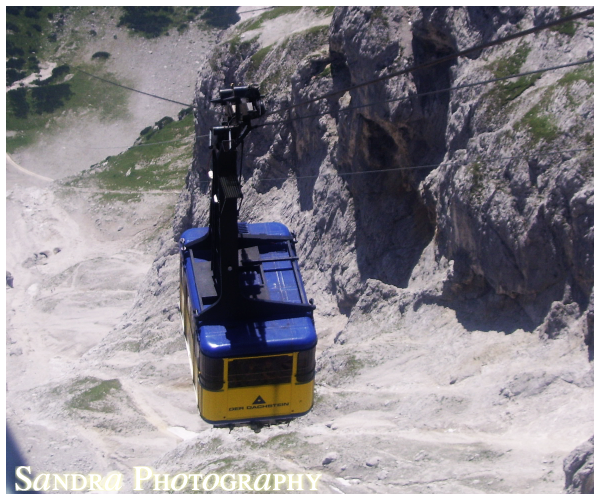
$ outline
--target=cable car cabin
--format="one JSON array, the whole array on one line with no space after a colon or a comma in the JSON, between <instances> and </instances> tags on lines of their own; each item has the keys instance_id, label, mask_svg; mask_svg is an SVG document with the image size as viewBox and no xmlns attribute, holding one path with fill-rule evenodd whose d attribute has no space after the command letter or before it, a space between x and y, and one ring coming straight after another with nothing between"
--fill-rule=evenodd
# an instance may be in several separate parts
<instances>
[{"instance_id":1,"label":"cable car cabin","mask_svg":"<svg viewBox=\"0 0 600 500\"><path fill-rule=\"evenodd\" d=\"M225 267L219 277L219 268L211 258L225 259L223 247L215 252L208 228L194 228L183 232L180 241L180 296L182 317L199 411L202 418L216 427L231 427L248 424L257 431L264 425L287 422L309 412L313 403L313 398L317 336L312 315L313 305L307 301L298 265L293 237L284 224L271 222L255 224L237 223L236 245L235 265ZM225 293L227 279L231 280L229 288L236 293Z\"/></svg>"},{"instance_id":2,"label":"cable car cabin","mask_svg":"<svg viewBox=\"0 0 600 500\"><path fill-rule=\"evenodd\" d=\"M313 320L314 305L307 300L299 269L293 236L283 224L273 222L256 224L238 223L239 203L243 197L241 183L241 162L238 170L237 149L251 130L251 121L263 115L265 111L258 88L254 86L233 87L219 91L219 98L210 101L223 106L224 113L221 125L212 128L209 138L212 160L209 227L188 229L180 237L180 306L200 415L206 421L218 427L249 425L257 431L264 425L285 422L307 413L312 408L317 337Z\"/></svg>"}]
</instances>

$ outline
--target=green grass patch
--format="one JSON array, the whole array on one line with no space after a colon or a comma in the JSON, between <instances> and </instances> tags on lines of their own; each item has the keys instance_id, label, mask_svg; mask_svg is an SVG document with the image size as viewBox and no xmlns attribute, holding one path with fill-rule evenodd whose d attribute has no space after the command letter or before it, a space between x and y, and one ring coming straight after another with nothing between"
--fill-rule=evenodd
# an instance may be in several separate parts
<instances>
[{"instance_id":1,"label":"green grass patch","mask_svg":"<svg viewBox=\"0 0 600 500\"><path fill-rule=\"evenodd\" d=\"M508 57L499 59L486 66L486 69L491 70L496 78L503 78L511 75L518 74L532 49L528 44L524 43L517 47L514 54Z\"/></svg>"},{"instance_id":2,"label":"green grass patch","mask_svg":"<svg viewBox=\"0 0 600 500\"><path fill-rule=\"evenodd\" d=\"M318 36L320 35L327 34L330 25L317 25L295 34L292 36L302 37L306 38Z\"/></svg>"},{"instance_id":3,"label":"green grass patch","mask_svg":"<svg viewBox=\"0 0 600 500\"><path fill-rule=\"evenodd\" d=\"M277 449L298 448L299 436L297 432L290 432L277 435L270 438L265 442L263 446L273 449Z\"/></svg>"},{"instance_id":4,"label":"green grass patch","mask_svg":"<svg viewBox=\"0 0 600 500\"><path fill-rule=\"evenodd\" d=\"M533 75L523 76L514 81L505 82L501 84L499 84L496 90L500 106L504 106L521 95L526 90L534 85L537 80L542 77L539 73Z\"/></svg>"},{"instance_id":5,"label":"green grass patch","mask_svg":"<svg viewBox=\"0 0 600 500\"><path fill-rule=\"evenodd\" d=\"M332 74L331 69L331 64L328 64L324 69L324 70L316 76L319 78L330 78Z\"/></svg>"},{"instance_id":6,"label":"green grass patch","mask_svg":"<svg viewBox=\"0 0 600 500\"><path fill-rule=\"evenodd\" d=\"M8 153L12 154L19 149L28 147L32 145L36 142L37 138L36 133L31 133L21 132L14 136L6 138L6 148Z\"/></svg>"},{"instance_id":7,"label":"green grass patch","mask_svg":"<svg viewBox=\"0 0 600 500\"><path fill-rule=\"evenodd\" d=\"M319 25L307 29L301 32L295 33L283 40L281 44L275 47L271 46L262 49L253 56L252 64L248 72L248 76L251 80L268 53L272 50L277 51L271 59L286 61L289 59L295 60L304 58L309 53L319 48L327 41L328 25ZM296 66L284 63L275 68L271 67L260 73L263 78L260 82L261 90L267 93L282 85L289 85L291 76L296 69Z\"/></svg>"},{"instance_id":8,"label":"green grass patch","mask_svg":"<svg viewBox=\"0 0 600 500\"><path fill-rule=\"evenodd\" d=\"M180 189L184 185L187 168L171 169L171 160L160 160L167 151L170 145L154 145L149 147L134 147L112 159L108 168L99 172L95 176L100 188L113 191L124 190L141 190ZM112 199L116 199L119 195L115 193L106 193ZM149 157L157 159L148 160Z\"/></svg>"},{"instance_id":9,"label":"green grass patch","mask_svg":"<svg viewBox=\"0 0 600 500\"><path fill-rule=\"evenodd\" d=\"M254 70L258 70L260 66L266 57L273 48L275 44L272 44L257 51L251 58L252 66Z\"/></svg>"},{"instance_id":10,"label":"green grass patch","mask_svg":"<svg viewBox=\"0 0 600 500\"><path fill-rule=\"evenodd\" d=\"M365 362L362 360L357 358L355 354L350 354L346 359L342 369L338 373L338 378L354 377L358 375L361 369L365 366Z\"/></svg>"},{"instance_id":11,"label":"green grass patch","mask_svg":"<svg viewBox=\"0 0 600 500\"><path fill-rule=\"evenodd\" d=\"M15 94L14 101L12 95L8 99L6 125L7 129L18 134L7 138L7 151L11 153L22 147L35 143L46 130L59 126L57 119L66 111L91 111L104 120L117 120L127 116L127 101L129 94L126 90L106 83L76 71L74 76L65 83L53 85L47 85L37 88L19 90L19 96ZM81 68L113 81L117 81L115 77L108 73L104 73L84 66Z\"/></svg>"},{"instance_id":12,"label":"green grass patch","mask_svg":"<svg viewBox=\"0 0 600 500\"><path fill-rule=\"evenodd\" d=\"M389 26L387 17L384 12L384 7L380 6L378 6L373 8L371 15L370 23L372 23L377 20L381 22L385 27Z\"/></svg>"},{"instance_id":13,"label":"green grass patch","mask_svg":"<svg viewBox=\"0 0 600 500\"><path fill-rule=\"evenodd\" d=\"M576 24L574 21L570 21L561 25L550 28L551 31L553 31L566 35L570 37L574 36L575 33L577 28Z\"/></svg>"},{"instance_id":14,"label":"green grass patch","mask_svg":"<svg viewBox=\"0 0 600 500\"><path fill-rule=\"evenodd\" d=\"M71 399L68 404L69 408L84 410L99 412L110 413L116 409L106 400L109 395L122 390L122 385L118 379L105 380L103 381L89 377L80 382L79 385L91 383L91 386Z\"/></svg>"},{"instance_id":15,"label":"green grass patch","mask_svg":"<svg viewBox=\"0 0 600 500\"><path fill-rule=\"evenodd\" d=\"M260 84L261 92L265 93L269 93L276 87L281 84L286 75L284 73L279 67L275 72L271 72L264 80L262 80Z\"/></svg>"},{"instance_id":16,"label":"green grass patch","mask_svg":"<svg viewBox=\"0 0 600 500\"><path fill-rule=\"evenodd\" d=\"M521 77L515 80L511 80L497 83L486 95L490 103L489 109L490 119L494 119L499 111L513 101L529 88L541 77L540 73ZM487 65L486 68L492 72L496 78L505 78L519 73L528 56L531 51L531 47L527 44L520 44L511 56L499 59Z\"/></svg>"},{"instance_id":17,"label":"green grass patch","mask_svg":"<svg viewBox=\"0 0 600 500\"><path fill-rule=\"evenodd\" d=\"M531 109L523 118L519 123L519 126L526 126L535 144L541 141L551 142L557 138L559 134L559 130L553 122L551 117L541 114L542 110L542 106L538 104Z\"/></svg>"},{"instance_id":18,"label":"green grass patch","mask_svg":"<svg viewBox=\"0 0 600 500\"><path fill-rule=\"evenodd\" d=\"M578 81L584 81L589 84L594 85L594 66L592 62L591 64L584 67L577 68L576 70L568 72L564 76L559 79L558 83L562 85L568 85Z\"/></svg>"},{"instance_id":19,"label":"green grass patch","mask_svg":"<svg viewBox=\"0 0 600 500\"><path fill-rule=\"evenodd\" d=\"M276 7L271 10L266 12L262 14L257 18L246 21L241 27L242 31L249 31L254 30L260 28L265 21L277 18L277 17L299 11L303 7L299 6L292 6L288 7Z\"/></svg>"},{"instance_id":20,"label":"green grass patch","mask_svg":"<svg viewBox=\"0 0 600 500\"><path fill-rule=\"evenodd\" d=\"M481 195L483 191L484 186L483 181L484 177L483 170L483 166L481 160L478 158L477 160L469 164L467 168L471 175L472 181L470 188L470 195L477 197Z\"/></svg>"},{"instance_id":21,"label":"green grass patch","mask_svg":"<svg viewBox=\"0 0 600 500\"><path fill-rule=\"evenodd\" d=\"M192 158L192 146L186 143L194 134L193 114L189 114L183 120L170 122L137 145L118 155L106 158L96 169L83 173L64 182L64 186L85 188L96 187L102 190L112 191L101 195L103 202L122 201L139 201L140 197L135 191L141 192L155 190L177 190L183 188L187 171ZM135 192L121 193L117 191L133 191Z\"/></svg>"},{"instance_id":22,"label":"green grass patch","mask_svg":"<svg viewBox=\"0 0 600 500\"><path fill-rule=\"evenodd\" d=\"M322 15L331 15L335 9L335 6L318 6L320 7L316 7L317 14L318 13Z\"/></svg>"},{"instance_id":23,"label":"green grass patch","mask_svg":"<svg viewBox=\"0 0 600 500\"><path fill-rule=\"evenodd\" d=\"M572 37L575 33L577 28L575 21L570 21L559 25L549 28L551 32L552 31ZM566 17L572 15L573 13L572 9L562 6L559 9L561 17Z\"/></svg>"},{"instance_id":24,"label":"green grass patch","mask_svg":"<svg viewBox=\"0 0 600 500\"><path fill-rule=\"evenodd\" d=\"M230 40L226 43L229 43L229 52L232 54L240 53L242 54L250 50L253 44L257 41L259 37L258 35L249 40L243 41L241 39L241 35L237 34Z\"/></svg>"},{"instance_id":25,"label":"green grass patch","mask_svg":"<svg viewBox=\"0 0 600 500\"><path fill-rule=\"evenodd\" d=\"M130 204L135 203L140 203L142 200L142 194L127 193L123 193L107 192L97 196L97 202L106 205L110 205L116 203Z\"/></svg>"},{"instance_id":26,"label":"green grass patch","mask_svg":"<svg viewBox=\"0 0 600 500\"><path fill-rule=\"evenodd\" d=\"M238 51L241 41L241 36L238 34L228 41L229 45L229 51L232 55Z\"/></svg>"}]
</instances>

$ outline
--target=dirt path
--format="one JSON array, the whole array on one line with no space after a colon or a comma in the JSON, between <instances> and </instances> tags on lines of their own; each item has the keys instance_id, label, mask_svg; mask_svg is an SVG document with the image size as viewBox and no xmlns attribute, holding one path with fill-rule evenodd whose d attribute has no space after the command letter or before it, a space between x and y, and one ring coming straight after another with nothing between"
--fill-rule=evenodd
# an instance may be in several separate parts
<instances>
[{"instance_id":1,"label":"dirt path","mask_svg":"<svg viewBox=\"0 0 600 500\"><path fill-rule=\"evenodd\" d=\"M6 157L7 165L21 173L27 175L34 177L37 179L49 182L53 182L53 179L30 171L26 169L18 164L12 159L8 153L6 153Z\"/></svg>"}]
</instances>

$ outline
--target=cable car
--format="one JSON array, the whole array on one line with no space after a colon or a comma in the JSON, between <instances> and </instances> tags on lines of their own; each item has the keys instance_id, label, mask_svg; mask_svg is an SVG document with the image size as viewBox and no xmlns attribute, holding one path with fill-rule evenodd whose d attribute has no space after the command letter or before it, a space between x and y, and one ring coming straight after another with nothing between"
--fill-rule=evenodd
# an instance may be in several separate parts
<instances>
[{"instance_id":1,"label":"cable car","mask_svg":"<svg viewBox=\"0 0 600 500\"><path fill-rule=\"evenodd\" d=\"M221 126L211 129L212 171L211 203L208 227L190 228L182 234L179 242L180 260L180 308L199 412L202 418L216 427L232 427L248 425L258 432L262 426L286 422L310 412L313 402L317 335L313 318L314 304L307 299L300 272L294 236L284 224L276 222L252 223L238 222L238 202L242 197L237 167L237 149L251 129L251 120L265 113L257 87L245 86L221 90L218 98L211 102L223 105L226 119Z\"/></svg>"}]
</instances>

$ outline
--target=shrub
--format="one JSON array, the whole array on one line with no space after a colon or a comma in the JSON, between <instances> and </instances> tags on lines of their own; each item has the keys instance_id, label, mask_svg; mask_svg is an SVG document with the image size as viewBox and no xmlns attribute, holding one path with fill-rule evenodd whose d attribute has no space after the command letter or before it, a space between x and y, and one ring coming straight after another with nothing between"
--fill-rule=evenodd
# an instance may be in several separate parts
<instances>
[{"instance_id":1,"label":"shrub","mask_svg":"<svg viewBox=\"0 0 600 500\"><path fill-rule=\"evenodd\" d=\"M28 59L28 68L31 72L35 72L36 73L40 71L39 60L34 56L29 56Z\"/></svg>"},{"instance_id":2,"label":"shrub","mask_svg":"<svg viewBox=\"0 0 600 500\"><path fill-rule=\"evenodd\" d=\"M69 73L70 68L67 64L56 67L52 71L52 75L48 78L41 81L36 79L33 83L38 86L44 86L48 85L55 84L58 79L64 75Z\"/></svg>"},{"instance_id":3,"label":"shrub","mask_svg":"<svg viewBox=\"0 0 600 500\"><path fill-rule=\"evenodd\" d=\"M14 33L19 33L20 31L19 27L13 23L11 22L7 22L6 25L6 29L11 31Z\"/></svg>"},{"instance_id":4,"label":"shrub","mask_svg":"<svg viewBox=\"0 0 600 500\"><path fill-rule=\"evenodd\" d=\"M220 7L212 6L207 8L201 17L206 23L207 25L219 28L226 28L236 23L241 19L237 12L237 6L224 6Z\"/></svg>"},{"instance_id":5,"label":"shrub","mask_svg":"<svg viewBox=\"0 0 600 500\"><path fill-rule=\"evenodd\" d=\"M25 16L29 18L36 19L39 17L39 13L42 9L42 7L39 7L29 6L25 8Z\"/></svg>"},{"instance_id":6,"label":"shrub","mask_svg":"<svg viewBox=\"0 0 600 500\"><path fill-rule=\"evenodd\" d=\"M29 111L29 105L27 101L27 88L18 88L7 92L7 101L8 107L15 117L26 119Z\"/></svg>"},{"instance_id":7,"label":"shrub","mask_svg":"<svg viewBox=\"0 0 600 500\"><path fill-rule=\"evenodd\" d=\"M8 69L10 68L19 70L23 69L23 68L25 64L25 60L21 58L10 58L6 63L6 68Z\"/></svg>"},{"instance_id":8,"label":"shrub","mask_svg":"<svg viewBox=\"0 0 600 500\"><path fill-rule=\"evenodd\" d=\"M162 118L162 119L155 123L156 127L160 130L166 126L174 121L173 118L166 116Z\"/></svg>"},{"instance_id":9,"label":"shrub","mask_svg":"<svg viewBox=\"0 0 600 500\"><path fill-rule=\"evenodd\" d=\"M50 113L63 106L64 106L64 101L69 99L72 94L69 84L60 84L58 85L52 85L34 88L31 91L34 110L37 114L41 114L45 112Z\"/></svg>"},{"instance_id":10,"label":"shrub","mask_svg":"<svg viewBox=\"0 0 600 500\"><path fill-rule=\"evenodd\" d=\"M7 40L6 43L6 57L24 56L24 52L21 48L16 46L11 40Z\"/></svg>"},{"instance_id":11,"label":"shrub","mask_svg":"<svg viewBox=\"0 0 600 500\"><path fill-rule=\"evenodd\" d=\"M172 7L123 7L125 14L121 16L119 21L118 26L124 25L131 29L138 31L151 38L157 37L164 33L172 23L172 19L163 13L169 14L175 11Z\"/></svg>"},{"instance_id":12,"label":"shrub","mask_svg":"<svg viewBox=\"0 0 600 500\"><path fill-rule=\"evenodd\" d=\"M52 70L52 79L57 79L64 75L68 74L70 71L70 66L65 64L64 65L58 66Z\"/></svg>"},{"instance_id":13,"label":"shrub","mask_svg":"<svg viewBox=\"0 0 600 500\"><path fill-rule=\"evenodd\" d=\"M188 115L193 112L193 108L191 107L187 107L189 108L182 109L178 114L178 121L180 121Z\"/></svg>"},{"instance_id":14,"label":"shrub","mask_svg":"<svg viewBox=\"0 0 600 500\"><path fill-rule=\"evenodd\" d=\"M144 136L148 134L152 131L153 127L151 126L149 126L145 128L140 132L140 136Z\"/></svg>"},{"instance_id":15,"label":"shrub","mask_svg":"<svg viewBox=\"0 0 600 500\"><path fill-rule=\"evenodd\" d=\"M92 55L92 59L97 59L106 60L110 57L110 53L102 51L98 51L100 52L97 52Z\"/></svg>"},{"instance_id":16,"label":"shrub","mask_svg":"<svg viewBox=\"0 0 600 500\"><path fill-rule=\"evenodd\" d=\"M6 72L6 85L9 86L13 84L13 83L26 77L26 73L24 72L18 71L15 69L7 69Z\"/></svg>"}]
</instances>

